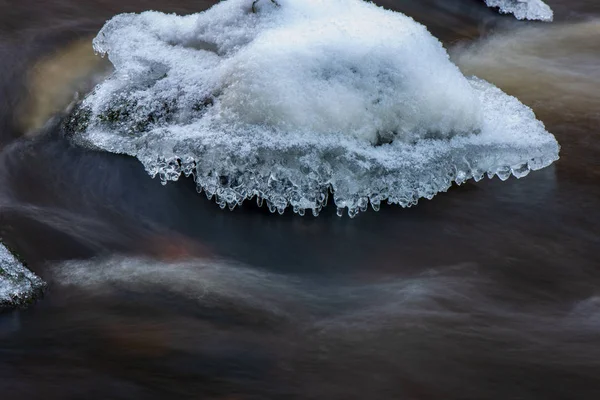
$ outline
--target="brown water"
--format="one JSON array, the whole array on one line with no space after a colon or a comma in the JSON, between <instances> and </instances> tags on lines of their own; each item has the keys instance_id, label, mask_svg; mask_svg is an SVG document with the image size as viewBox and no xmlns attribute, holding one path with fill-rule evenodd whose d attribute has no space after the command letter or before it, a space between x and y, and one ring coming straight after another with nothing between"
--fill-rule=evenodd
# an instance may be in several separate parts
<instances>
[{"instance_id":1,"label":"brown water","mask_svg":"<svg viewBox=\"0 0 600 400\"><path fill-rule=\"evenodd\" d=\"M351 221L330 210L318 217L276 216L250 205L229 213L197 194L193 182L183 181L165 186L150 178L135 159L73 147L57 133L58 118L47 118L68 106L77 91L85 93L109 68L95 59L87 43L106 18L120 12L153 9L186 13L209 7L211 1L5 1L0 1L0 237L26 260L30 268L51 283L46 297L31 309L0 315L0 399L156 399L169 398L228 399L280 398L341 399L600 399L600 4L590 0L547 0L557 13L554 25L520 22L496 14L477 0L380 1L383 6L404 12L427 25L445 44L463 72L486 78L531 106L562 145L560 161L521 180L486 180L457 187L413 208L383 207L379 213L368 212Z\"/></svg>"}]
</instances>

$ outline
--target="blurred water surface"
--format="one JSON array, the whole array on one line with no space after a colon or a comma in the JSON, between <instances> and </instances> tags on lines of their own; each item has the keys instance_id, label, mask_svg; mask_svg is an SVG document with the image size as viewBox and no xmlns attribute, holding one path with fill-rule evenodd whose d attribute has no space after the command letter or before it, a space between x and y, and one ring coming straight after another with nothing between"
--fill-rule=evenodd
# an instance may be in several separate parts
<instances>
[{"instance_id":1,"label":"blurred water surface","mask_svg":"<svg viewBox=\"0 0 600 400\"><path fill-rule=\"evenodd\" d=\"M58 134L61 111L110 72L110 66L93 55L90 40L107 18L118 13L153 9L183 14L209 8L213 1L115 0L0 1L0 237L51 285L47 296L32 309L0 315L0 391L2 399L97 399L166 398L237 399L272 398L357 399L600 399L600 93L600 4L591 0L547 0L556 12L555 24L522 22L497 14L478 0L382 0L377 4L411 15L441 39L462 71L487 79L530 106L562 145L560 162L523 179L493 180L464 184L410 209L383 207L379 213L367 212L352 220L338 217L330 209L317 218L287 214L279 216L249 204L232 212L224 211L196 192L193 182L184 180L162 187L132 158L75 148Z\"/></svg>"}]
</instances>

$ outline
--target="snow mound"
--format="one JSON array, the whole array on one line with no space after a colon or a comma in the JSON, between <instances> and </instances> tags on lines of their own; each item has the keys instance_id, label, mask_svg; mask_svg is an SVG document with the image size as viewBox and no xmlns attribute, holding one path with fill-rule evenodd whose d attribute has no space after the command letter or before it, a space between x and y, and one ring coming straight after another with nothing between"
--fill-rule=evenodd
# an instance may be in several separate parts
<instances>
[{"instance_id":1,"label":"snow mound","mask_svg":"<svg viewBox=\"0 0 600 400\"><path fill-rule=\"evenodd\" d=\"M137 157L152 176L158 175L164 183L193 174L197 187L221 206L233 208L248 199L265 200L271 211L283 213L288 206L302 215L309 209L316 215L327 202L331 192L340 215L346 207L351 217L366 209L369 203L377 210L382 201L409 206L470 178L524 176L531 170L547 166L558 158L558 144L528 108L483 80L463 76L440 43L424 27L408 17L359 0L227 0L202 13L183 17L155 12L118 15L106 24L93 43L97 52L108 55L116 70L113 76L98 86L79 106L66 122L66 130L78 144Z\"/></svg>"},{"instance_id":2,"label":"snow mound","mask_svg":"<svg viewBox=\"0 0 600 400\"><path fill-rule=\"evenodd\" d=\"M45 284L42 280L27 269L0 243L0 309L18 307L31 302L39 295L45 286Z\"/></svg>"},{"instance_id":3,"label":"snow mound","mask_svg":"<svg viewBox=\"0 0 600 400\"><path fill-rule=\"evenodd\" d=\"M515 17L520 20L528 20L553 21L553 12L551 8L541 0L484 0L489 7L498 8L502 14L514 14Z\"/></svg>"}]
</instances>

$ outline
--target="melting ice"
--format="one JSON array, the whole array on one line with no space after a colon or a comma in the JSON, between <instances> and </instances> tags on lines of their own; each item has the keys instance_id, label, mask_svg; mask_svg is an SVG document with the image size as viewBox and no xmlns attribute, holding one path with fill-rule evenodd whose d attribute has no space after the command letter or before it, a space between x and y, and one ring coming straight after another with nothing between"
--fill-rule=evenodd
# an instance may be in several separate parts
<instances>
[{"instance_id":1,"label":"melting ice","mask_svg":"<svg viewBox=\"0 0 600 400\"><path fill-rule=\"evenodd\" d=\"M515 17L520 20L530 20L553 21L553 12L551 8L541 0L484 0L489 7L498 8L501 13L506 14L514 14Z\"/></svg>"},{"instance_id":2,"label":"melting ice","mask_svg":"<svg viewBox=\"0 0 600 400\"><path fill-rule=\"evenodd\" d=\"M450 60L441 43L411 18L359 0L230 0L221 2L205 12L188 16L168 15L156 12L117 15L105 25L94 41L95 50L108 57L116 69L113 76L101 84L82 102L65 126L78 143L113 152L136 156L152 176L159 175L163 183L193 174L197 187L221 206L233 208L248 199L265 200L271 211L283 213L288 206L302 215L310 209L316 216L331 195L340 215L346 207L351 217L366 209L369 203L377 211L382 201L408 206L468 179L498 175L501 180L547 166L558 158L558 144L529 108L483 80L465 77Z\"/></svg>"},{"instance_id":3,"label":"melting ice","mask_svg":"<svg viewBox=\"0 0 600 400\"><path fill-rule=\"evenodd\" d=\"M0 243L0 310L7 307L15 307L31 301L43 288L45 284L42 280L27 269L8 251L5 246Z\"/></svg>"}]
</instances>

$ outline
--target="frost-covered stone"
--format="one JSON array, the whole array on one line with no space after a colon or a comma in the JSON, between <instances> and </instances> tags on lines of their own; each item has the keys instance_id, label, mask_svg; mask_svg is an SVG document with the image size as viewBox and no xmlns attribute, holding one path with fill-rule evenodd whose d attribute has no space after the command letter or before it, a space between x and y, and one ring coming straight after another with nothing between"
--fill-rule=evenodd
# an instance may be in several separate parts
<instances>
[{"instance_id":1,"label":"frost-covered stone","mask_svg":"<svg viewBox=\"0 0 600 400\"><path fill-rule=\"evenodd\" d=\"M26 268L0 243L0 311L7 308L13 308L22 306L31 302L40 295L45 285L43 281Z\"/></svg>"},{"instance_id":2,"label":"frost-covered stone","mask_svg":"<svg viewBox=\"0 0 600 400\"><path fill-rule=\"evenodd\" d=\"M515 17L520 20L528 20L553 21L553 12L551 8L541 0L485 0L486 4L490 7L498 8L501 13L506 14L514 14Z\"/></svg>"},{"instance_id":3,"label":"frost-covered stone","mask_svg":"<svg viewBox=\"0 0 600 400\"><path fill-rule=\"evenodd\" d=\"M183 17L155 12L118 15L106 24L94 41L95 50L108 56L115 67L114 75L96 88L69 119L67 127L77 142L108 151L136 156L152 176L159 175L163 183L193 174L198 187L224 207L232 208L251 198L266 202L271 211L282 212L289 206L302 215L308 209L317 214L331 195L341 214L346 207L352 217L370 205L377 210L382 200L408 207L422 197L430 198L453 183L497 174L504 180L511 174L521 177L558 159L558 144L527 107L488 83L475 78L466 78L450 60L443 46L424 27L408 17L359 0L227 0L202 13Z\"/></svg>"}]
</instances>

